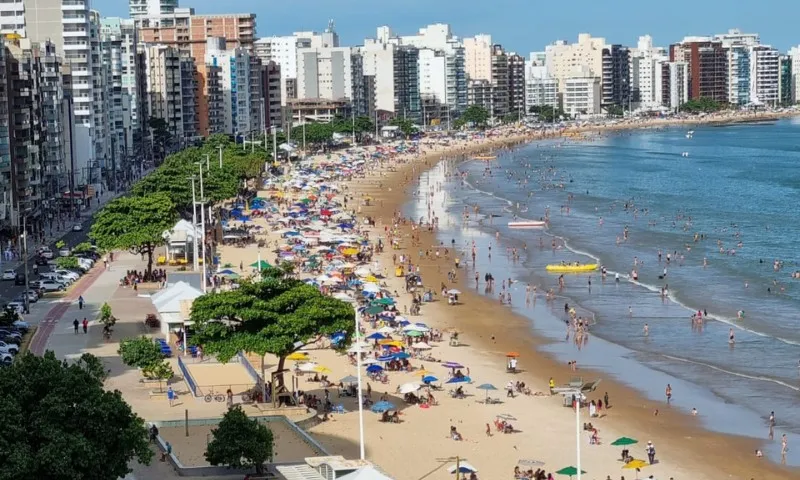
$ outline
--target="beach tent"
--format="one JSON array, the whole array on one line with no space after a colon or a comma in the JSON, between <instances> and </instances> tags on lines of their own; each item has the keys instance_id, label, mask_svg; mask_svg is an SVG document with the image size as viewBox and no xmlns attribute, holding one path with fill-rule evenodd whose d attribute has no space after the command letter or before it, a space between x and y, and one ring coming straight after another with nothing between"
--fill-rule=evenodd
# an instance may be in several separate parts
<instances>
[{"instance_id":1,"label":"beach tent","mask_svg":"<svg viewBox=\"0 0 800 480\"><path fill-rule=\"evenodd\" d=\"M190 310L190 306L194 299L202 295L202 291L185 282L180 281L158 292L151 296L151 300L161 320L161 329L166 338L169 334L170 329L181 328L192 323L186 322Z\"/></svg>"},{"instance_id":2,"label":"beach tent","mask_svg":"<svg viewBox=\"0 0 800 480\"><path fill-rule=\"evenodd\" d=\"M339 477L339 480L393 480L392 478L380 472L375 468L371 466L361 468L351 473L341 477Z\"/></svg>"}]
</instances>

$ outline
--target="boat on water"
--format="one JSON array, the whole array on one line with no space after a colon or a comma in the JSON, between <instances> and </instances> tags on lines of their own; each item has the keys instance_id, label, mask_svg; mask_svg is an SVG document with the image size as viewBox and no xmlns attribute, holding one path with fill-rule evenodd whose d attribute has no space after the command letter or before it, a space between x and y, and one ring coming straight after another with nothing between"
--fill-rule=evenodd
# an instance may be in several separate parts
<instances>
[{"instance_id":1,"label":"boat on water","mask_svg":"<svg viewBox=\"0 0 800 480\"><path fill-rule=\"evenodd\" d=\"M478 160L489 161L494 160L498 157L494 156L488 155L482 155L481 156L477 156L474 158Z\"/></svg>"},{"instance_id":2,"label":"boat on water","mask_svg":"<svg viewBox=\"0 0 800 480\"><path fill-rule=\"evenodd\" d=\"M508 222L508 228L516 228L520 229L529 228L539 228L547 226L545 221L515 221L513 222Z\"/></svg>"},{"instance_id":3,"label":"boat on water","mask_svg":"<svg viewBox=\"0 0 800 480\"><path fill-rule=\"evenodd\" d=\"M594 271L598 268L598 264L551 264L546 266L546 270L549 272L560 273L581 273Z\"/></svg>"}]
</instances>

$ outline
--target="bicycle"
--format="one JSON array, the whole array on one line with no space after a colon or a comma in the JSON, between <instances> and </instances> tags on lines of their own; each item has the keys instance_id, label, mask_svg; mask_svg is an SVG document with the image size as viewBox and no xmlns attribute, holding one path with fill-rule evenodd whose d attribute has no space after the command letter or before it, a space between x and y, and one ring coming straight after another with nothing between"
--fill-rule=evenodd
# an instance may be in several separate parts
<instances>
[{"instance_id":1,"label":"bicycle","mask_svg":"<svg viewBox=\"0 0 800 480\"><path fill-rule=\"evenodd\" d=\"M206 403L211 403L212 401L221 402L219 403L225 402L226 398L224 394L218 392L214 392L213 388L212 387L211 391L204 396L204 399Z\"/></svg>"}]
</instances>

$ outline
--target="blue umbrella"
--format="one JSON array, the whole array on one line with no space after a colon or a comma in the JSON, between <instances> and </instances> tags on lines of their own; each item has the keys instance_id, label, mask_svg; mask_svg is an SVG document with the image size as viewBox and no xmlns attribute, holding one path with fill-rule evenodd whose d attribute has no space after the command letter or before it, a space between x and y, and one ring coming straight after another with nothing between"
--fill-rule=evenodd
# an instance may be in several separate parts
<instances>
[{"instance_id":1,"label":"blue umbrella","mask_svg":"<svg viewBox=\"0 0 800 480\"><path fill-rule=\"evenodd\" d=\"M489 401L488 392L491 390L497 390L497 389L494 385L487 383L478 386L477 389L485 390L486 392L486 402L488 405Z\"/></svg>"},{"instance_id":2,"label":"blue umbrella","mask_svg":"<svg viewBox=\"0 0 800 480\"><path fill-rule=\"evenodd\" d=\"M379 401L372 406L371 411L378 413L382 413L390 410L395 409L395 405L390 402L386 401Z\"/></svg>"},{"instance_id":3,"label":"blue umbrella","mask_svg":"<svg viewBox=\"0 0 800 480\"><path fill-rule=\"evenodd\" d=\"M226 270L219 271L218 274L225 275L229 275L237 273L230 269L224 269Z\"/></svg>"},{"instance_id":4,"label":"blue umbrella","mask_svg":"<svg viewBox=\"0 0 800 480\"><path fill-rule=\"evenodd\" d=\"M395 356L393 355L385 355L377 358L378 361L381 362L388 362L395 359Z\"/></svg>"},{"instance_id":5,"label":"blue umbrella","mask_svg":"<svg viewBox=\"0 0 800 480\"><path fill-rule=\"evenodd\" d=\"M367 339L380 340L387 338L382 334L378 332L376 332L366 337Z\"/></svg>"},{"instance_id":6,"label":"blue umbrella","mask_svg":"<svg viewBox=\"0 0 800 480\"><path fill-rule=\"evenodd\" d=\"M471 382L471 381L470 377L466 376L462 377L454 377L448 380L446 383L450 384L461 383L467 383Z\"/></svg>"},{"instance_id":7,"label":"blue umbrella","mask_svg":"<svg viewBox=\"0 0 800 480\"><path fill-rule=\"evenodd\" d=\"M369 373L374 373L381 372L383 369L384 368L379 365L377 365L373 364L373 365L368 366L366 370Z\"/></svg>"},{"instance_id":8,"label":"blue umbrella","mask_svg":"<svg viewBox=\"0 0 800 480\"><path fill-rule=\"evenodd\" d=\"M395 359L400 360L407 359L411 357L411 355L405 352L401 352L399 353L398 353L393 356Z\"/></svg>"},{"instance_id":9,"label":"blue umbrella","mask_svg":"<svg viewBox=\"0 0 800 480\"><path fill-rule=\"evenodd\" d=\"M438 381L438 378L434 376L430 375L429 375L422 378L423 383L427 383L426 384Z\"/></svg>"}]
</instances>

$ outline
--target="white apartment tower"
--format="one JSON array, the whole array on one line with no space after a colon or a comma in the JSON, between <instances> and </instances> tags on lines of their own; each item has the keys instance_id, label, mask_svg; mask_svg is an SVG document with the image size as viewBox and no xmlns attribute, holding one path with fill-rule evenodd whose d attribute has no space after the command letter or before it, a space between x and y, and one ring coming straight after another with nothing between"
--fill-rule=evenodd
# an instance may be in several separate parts
<instances>
[{"instance_id":1,"label":"white apartment tower","mask_svg":"<svg viewBox=\"0 0 800 480\"><path fill-rule=\"evenodd\" d=\"M566 114L573 116L592 115L601 113L601 82L599 77L593 76L588 70L584 72L584 76L574 76L564 79L563 84L563 109Z\"/></svg>"},{"instance_id":2,"label":"white apartment tower","mask_svg":"<svg viewBox=\"0 0 800 480\"><path fill-rule=\"evenodd\" d=\"M631 55L630 81L632 96L638 107L648 111L662 106L661 77L661 64L669 59L667 53L664 48L653 46L652 36L646 35L639 38L636 50L632 48Z\"/></svg>"},{"instance_id":3,"label":"white apartment tower","mask_svg":"<svg viewBox=\"0 0 800 480\"><path fill-rule=\"evenodd\" d=\"M526 113L529 113L532 107L539 106L547 106L555 109L559 107L558 94L558 81L547 74L547 69L543 61L538 61L533 59L526 62L525 69L525 105Z\"/></svg>"},{"instance_id":4,"label":"white apartment tower","mask_svg":"<svg viewBox=\"0 0 800 480\"><path fill-rule=\"evenodd\" d=\"M210 38L207 42L205 63L218 72L218 78L221 98L222 128L225 133L232 134L248 134L252 132L262 130L262 125L260 112L262 107L260 94L254 94L254 89L260 89L260 61L246 49L239 47L227 50L224 38Z\"/></svg>"},{"instance_id":5,"label":"white apartment tower","mask_svg":"<svg viewBox=\"0 0 800 480\"><path fill-rule=\"evenodd\" d=\"M491 35L481 34L474 37L463 38L465 62L464 60L466 76L470 80L492 80L492 39Z\"/></svg>"},{"instance_id":6,"label":"white apartment tower","mask_svg":"<svg viewBox=\"0 0 800 480\"><path fill-rule=\"evenodd\" d=\"M167 14L172 14L178 6L178 0L129 0L129 15L131 19L136 19L142 17L155 17Z\"/></svg>"},{"instance_id":7,"label":"white apartment tower","mask_svg":"<svg viewBox=\"0 0 800 480\"><path fill-rule=\"evenodd\" d=\"M360 81L353 76L353 56L357 54L349 47L329 47L313 48L298 48L297 53L297 99L325 99L334 100L347 99L351 101L355 100L354 89L354 83Z\"/></svg>"},{"instance_id":8,"label":"white apartment tower","mask_svg":"<svg viewBox=\"0 0 800 480\"><path fill-rule=\"evenodd\" d=\"M780 54L778 50L767 45L749 46L750 62L750 99L752 103L760 104L774 107L778 106L780 100L779 96L780 84Z\"/></svg>"},{"instance_id":9,"label":"white apartment tower","mask_svg":"<svg viewBox=\"0 0 800 480\"><path fill-rule=\"evenodd\" d=\"M603 50L606 46L605 38L596 38L586 33L580 33L577 43L569 44L564 41L559 41L546 47L546 65L549 76L558 80L560 92L564 93L566 79L576 77L586 78L589 76L601 78L603 74Z\"/></svg>"},{"instance_id":10,"label":"white apartment tower","mask_svg":"<svg viewBox=\"0 0 800 480\"><path fill-rule=\"evenodd\" d=\"M0 2L0 34L17 34L22 37L26 37L25 20L25 4L24 0L4 0Z\"/></svg>"},{"instance_id":11,"label":"white apartment tower","mask_svg":"<svg viewBox=\"0 0 800 480\"><path fill-rule=\"evenodd\" d=\"M798 103L800 100L800 45L789 49L787 53L791 63L791 83L790 81L791 99L792 103Z\"/></svg>"}]
</instances>

